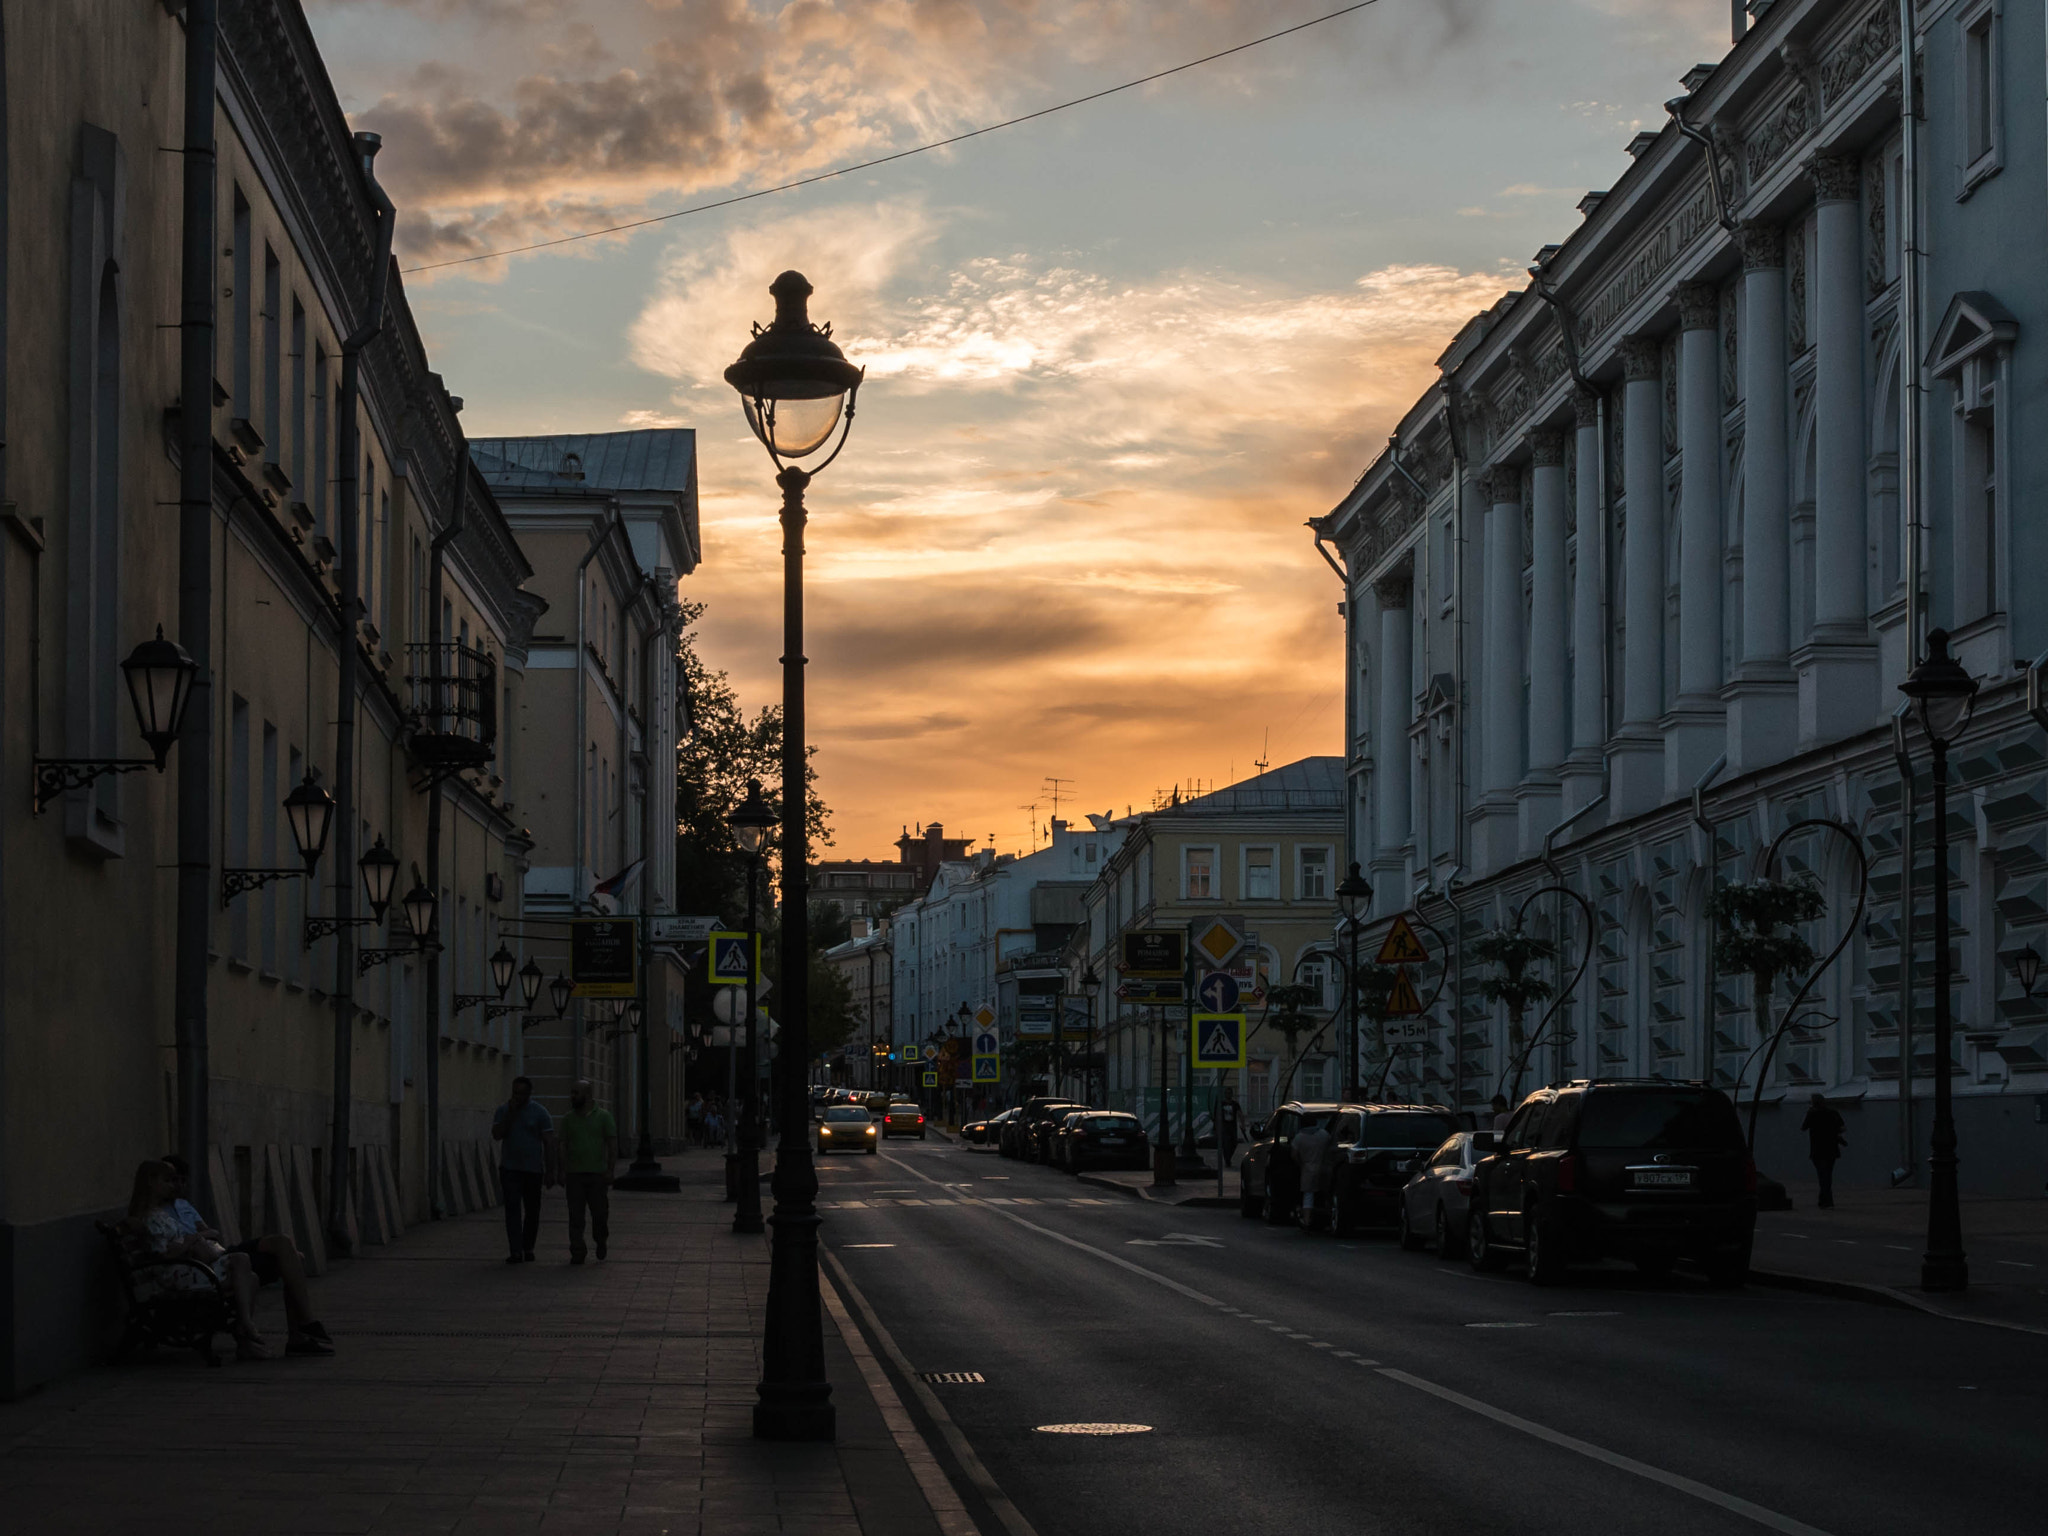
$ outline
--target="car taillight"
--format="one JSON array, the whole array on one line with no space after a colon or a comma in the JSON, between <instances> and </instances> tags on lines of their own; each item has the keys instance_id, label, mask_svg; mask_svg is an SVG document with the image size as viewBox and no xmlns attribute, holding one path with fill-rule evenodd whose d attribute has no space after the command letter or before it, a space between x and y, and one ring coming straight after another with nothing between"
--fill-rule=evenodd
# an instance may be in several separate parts
<instances>
[{"instance_id":1,"label":"car taillight","mask_svg":"<svg viewBox=\"0 0 2048 1536\"><path fill-rule=\"evenodd\" d=\"M1744 1187L1746 1192L1754 1195L1758 1186L1758 1169L1753 1159L1746 1159L1744 1167Z\"/></svg>"},{"instance_id":2,"label":"car taillight","mask_svg":"<svg viewBox=\"0 0 2048 1536\"><path fill-rule=\"evenodd\" d=\"M924 1117L920 1114L917 1118L917 1123L921 1125L924 1123Z\"/></svg>"},{"instance_id":3,"label":"car taillight","mask_svg":"<svg viewBox=\"0 0 2048 1536\"><path fill-rule=\"evenodd\" d=\"M1567 1155L1558 1161L1555 1183L1555 1188L1558 1193L1571 1193L1575 1190L1578 1171L1578 1159L1572 1155Z\"/></svg>"},{"instance_id":4,"label":"car taillight","mask_svg":"<svg viewBox=\"0 0 2048 1536\"><path fill-rule=\"evenodd\" d=\"M1474 1192L1476 1185L1476 1179L1468 1177L1455 1180L1455 1187L1461 1193L1469 1195Z\"/></svg>"}]
</instances>

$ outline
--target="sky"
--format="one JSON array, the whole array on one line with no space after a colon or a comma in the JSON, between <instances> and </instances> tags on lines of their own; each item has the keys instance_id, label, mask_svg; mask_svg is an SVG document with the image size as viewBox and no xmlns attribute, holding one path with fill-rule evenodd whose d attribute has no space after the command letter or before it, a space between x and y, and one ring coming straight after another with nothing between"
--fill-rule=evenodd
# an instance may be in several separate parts
<instances>
[{"instance_id":1,"label":"sky","mask_svg":"<svg viewBox=\"0 0 2048 1536\"><path fill-rule=\"evenodd\" d=\"M704 553L683 594L707 605L697 644L750 708L779 699L781 561L772 468L720 374L772 309L767 283L792 266L813 282L812 313L868 372L846 453L811 486L807 581L810 729L839 857L889 857L900 828L933 821L1006 853L1042 844L1058 777L1061 816L1145 808L1172 786L1220 786L1269 764L1343 750L1342 588L1303 524L1333 507L1370 462L1463 321L1525 283L1530 258L1577 226L1583 193L1610 186L1688 68L1727 50L1728 0L1379 0L1375 5L1211 65L937 152L723 209L524 255L409 272L404 281L430 350L475 436L685 425L698 431ZM711 201L902 150L1127 81L1338 8L1333 0L304 0L352 124L384 135L377 171L397 202L400 265L414 269Z\"/></svg>"}]
</instances>

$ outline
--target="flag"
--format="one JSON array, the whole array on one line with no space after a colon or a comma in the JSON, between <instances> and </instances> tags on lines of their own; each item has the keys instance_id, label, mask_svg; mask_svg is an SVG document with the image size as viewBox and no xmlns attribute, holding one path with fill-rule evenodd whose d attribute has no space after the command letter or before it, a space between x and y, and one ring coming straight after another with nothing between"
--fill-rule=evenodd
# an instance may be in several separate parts
<instances>
[{"instance_id":1,"label":"flag","mask_svg":"<svg viewBox=\"0 0 2048 1536\"><path fill-rule=\"evenodd\" d=\"M594 896L610 896L619 894L638 872L644 862L644 858L637 858L613 876L595 885L590 893Z\"/></svg>"}]
</instances>

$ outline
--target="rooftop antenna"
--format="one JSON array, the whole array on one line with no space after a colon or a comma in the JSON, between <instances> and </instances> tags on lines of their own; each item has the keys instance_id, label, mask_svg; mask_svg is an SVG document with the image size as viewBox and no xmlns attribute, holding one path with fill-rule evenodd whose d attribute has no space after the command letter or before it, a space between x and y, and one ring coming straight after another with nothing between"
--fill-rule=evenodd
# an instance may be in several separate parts
<instances>
[{"instance_id":1,"label":"rooftop antenna","mask_svg":"<svg viewBox=\"0 0 2048 1536\"><path fill-rule=\"evenodd\" d=\"M1255 759L1253 765L1259 774L1264 774L1269 768L1270 729L1268 725L1264 732L1261 755Z\"/></svg>"},{"instance_id":2,"label":"rooftop antenna","mask_svg":"<svg viewBox=\"0 0 2048 1536\"><path fill-rule=\"evenodd\" d=\"M1038 830L1038 824L1036 818L1038 802L1034 801L1027 805L1021 805L1017 808L1026 809L1031 818L1031 846L1034 852L1037 848Z\"/></svg>"},{"instance_id":3,"label":"rooftop antenna","mask_svg":"<svg viewBox=\"0 0 2048 1536\"><path fill-rule=\"evenodd\" d=\"M1075 779L1055 776L1045 776L1044 786L1050 793L1052 801L1052 816L1056 819L1059 814L1059 804L1064 786L1076 783Z\"/></svg>"}]
</instances>

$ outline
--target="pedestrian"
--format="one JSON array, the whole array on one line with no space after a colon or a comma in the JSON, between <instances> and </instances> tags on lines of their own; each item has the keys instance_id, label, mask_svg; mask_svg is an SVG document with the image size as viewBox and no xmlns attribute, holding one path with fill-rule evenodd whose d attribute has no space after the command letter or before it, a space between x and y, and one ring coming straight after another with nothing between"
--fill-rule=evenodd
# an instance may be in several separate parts
<instances>
[{"instance_id":1,"label":"pedestrian","mask_svg":"<svg viewBox=\"0 0 2048 1536\"><path fill-rule=\"evenodd\" d=\"M1818 1207L1826 1209L1834 1207L1833 1184L1834 1166L1846 1141L1845 1122L1842 1115L1828 1104L1820 1092L1811 1095L1811 1106L1804 1117L1801 1128L1808 1136L1810 1157L1818 1177Z\"/></svg>"},{"instance_id":2,"label":"pedestrian","mask_svg":"<svg viewBox=\"0 0 2048 1536\"><path fill-rule=\"evenodd\" d=\"M1316 1224L1317 1193L1322 1179L1325 1160L1332 1143L1330 1128L1323 1118L1307 1118L1293 1137L1292 1152L1297 1170L1302 1225L1313 1228Z\"/></svg>"},{"instance_id":3,"label":"pedestrian","mask_svg":"<svg viewBox=\"0 0 2048 1536\"><path fill-rule=\"evenodd\" d=\"M584 1228L587 1208L596 1258L601 1262L607 1257L609 1204L608 1195L617 1158L618 1127L610 1111L594 1105L593 1087L589 1080L579 1080L572 1089L570 1110L560 1119L559 1133L572 1265L585 1263Z\"/></svg>"},{"instance_id":4,"label":"pedestrian","mask_svg":"<svg viewBox=\"0 0 2048 1536\"><path fill-rule=\"evenodd\" d=\"M1239 1139L1242 1111L1231 1089L1226 1088L1216 1111L1218 1145L1223 1167L1227 1169L1230 1165Z\"/></svg>"},{"instance_id":5,"label":"pedestrian","mask_svg":"<svg viewBox=\"0 0 2048 1536\"><path fill-rule=\"evenodd\" d=\"M1492 1117L1489 1129L1497 1136L1505 1131L1511 1117L1508 1100L1504 1094L1496 1093L1491 1100Z\"/></svg>"},{"instance_id":6,"label":"pedestrian","mask_svg":"<svg viewBox=\"0 0 2048 1536\"><path fill-rule=\"evenodd\" d=\"M693 1145L702 1146L704 1141L704 1127L705 1103L701 1093L693 1093L686 1107L687 1139Z\"/></svg>"},{"instance_id":7,"label":"pedestrian","mask_svg":"<svg viewBox=\"0 0 2048 1536\"><path fill-rule=\"evenodd\" d=\"M492 1136L501 1143L500 1179L509 1252L506 1263L517 1264L534 1261L539 1225L542 1189L553 1186L554 1123L546 1108L532 1101L533 1083L524 1075L513 1078L509 1101L494 1112Z\"/></svg>"}]
</instances>

